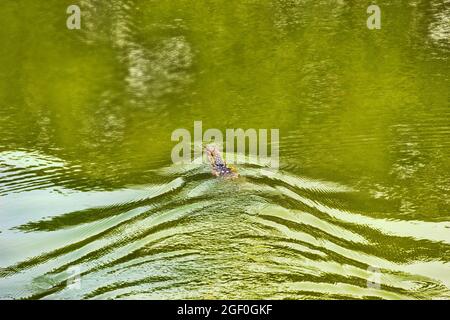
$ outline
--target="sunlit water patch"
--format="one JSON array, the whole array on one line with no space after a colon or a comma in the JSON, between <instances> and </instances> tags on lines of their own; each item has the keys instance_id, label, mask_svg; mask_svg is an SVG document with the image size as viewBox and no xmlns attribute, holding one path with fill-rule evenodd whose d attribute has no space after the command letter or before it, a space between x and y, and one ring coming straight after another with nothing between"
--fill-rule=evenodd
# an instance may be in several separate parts
<instances>
[{"instance_id":1,"label":"sunlit water patch","mask_svg":"<svg viewBox=\"0 0 450 320\"><path fill-rule=\"evenodd\" d=\"M39 190L21 190L10 184L2 196L2 225L0 246L2 267L0 283L2 298L91 298L95 299L118 298L271 298L340 297L408 298L448 297L450 282L448 275L448 262L438 257L427 256L427 251L449 252L449 222L404 221L379 217L379 213L362 213L331 206L332 198L357 192L350 187L329 181L297 176L284 171L261 167L241 165L239 179L225 180L212 177L206 165L184 166L174 166L155 170L165 181L159 184L132 186L110 191L79 191L56 184L46 187L45 178ZM1 154L2 167L12 171L33 171L65 166L62 161L34 153L5 153ZM21 185L35 178L31 175L16 182ZM415 247L422 248L414 256L408 253ZM320 198L328 198L326 205Z\"/></svg>"}]
</instances>

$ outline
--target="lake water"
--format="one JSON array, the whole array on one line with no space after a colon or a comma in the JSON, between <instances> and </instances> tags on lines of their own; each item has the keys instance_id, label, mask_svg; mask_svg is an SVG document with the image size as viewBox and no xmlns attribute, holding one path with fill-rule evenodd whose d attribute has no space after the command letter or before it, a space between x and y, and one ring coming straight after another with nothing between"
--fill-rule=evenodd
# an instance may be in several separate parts
<instances>
[{"instance_id":1,"label":"lake water","mask_svg":"<svg viewBox=\"0 0 450 320\"><path fill-rule=\"evenodd\" d=\"M0 298L87 299L216 299L241 298L245 299L362 298L403 299L450 298L450 3L442 0L376 1L381 9L381 30L368 30L366 9L372 1L313 0L111 1L80 0L81 30L66 29L66 9L73 1L2 0L0 12ZM173 166L171 133L179 127L192 131L194 121L202 121L204 128L279 129L280 170L238 163L239 179L227 180L213 178L207 165Z\"/></svg>"}]
</instances>

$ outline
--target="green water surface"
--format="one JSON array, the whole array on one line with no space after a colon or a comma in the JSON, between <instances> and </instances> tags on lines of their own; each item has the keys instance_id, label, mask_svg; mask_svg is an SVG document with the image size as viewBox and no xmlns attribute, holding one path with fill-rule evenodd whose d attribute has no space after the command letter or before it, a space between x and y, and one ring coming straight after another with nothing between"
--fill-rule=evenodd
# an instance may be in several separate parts
<instances>
[{"instance_id":1,"label":"green water surface","mask_svg":"<svg viewBox=\"0 0 450 320\"><path fill-rule=\"evenodd\" d=\"M371 1L323 0L156 0L152 1L112 0L0 0L0 298L91 299L229 299L379 298L388 299L450 298L450 4L449 0ZM202 121L204 128L280 129L280 169L275 172L259 166L237 165L241 178L231 181L213 178L207 165L173 166L171 133L179 127L193 131L194 121ZM368 30L366 8L374 2L381 7L381 30ZM68 30L66 8L77 3L81 10L81 30Z\"/></svg>"}]
</instances>

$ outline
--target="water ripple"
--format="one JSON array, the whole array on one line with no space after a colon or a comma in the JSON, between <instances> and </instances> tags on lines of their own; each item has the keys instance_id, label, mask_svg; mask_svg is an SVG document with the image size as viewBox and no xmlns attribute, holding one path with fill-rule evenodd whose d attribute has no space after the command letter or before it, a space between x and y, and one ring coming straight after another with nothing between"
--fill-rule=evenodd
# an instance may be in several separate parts
<instances>
[{"instance_id":1,"label":"water ripple","mask_svg":"<svg viewBox=\"0 0 450 320\"><path fill-rule=\"evenodd\" d=\"M133 298L235 298L239 297L258 298L356 298L411 299L431 297L449 297L448 261L444 258L434 258L426 253L437 248L447 257L449 252L449 223L413 220L387 219L381 212L363 213L341 208L342 195L359 193L354 188L329 181L298 176L290 173L251 165L240 165L241 178L231 181L212 178L204 165L175 165L152 172L160 176L158 184L132 186L111 191L87 191L66 189L63 179L55 180L50 189L46 186L55 173L72 170L56 159L41 161L38 154L31 163L14 162L10 153L1 156L3 170L17 175L15 179L10 176L2 181L4 210L0 247L2 254L0 285L2 298L84 298L88 299ZM44 193L54 208L27 205L35 192L39 198ZM421 246L415 254L425 255L426 259L406 254L411 246ZM386 254L394 241L398 244L397 254ZM243 284L250 282L256 284L252 289ZM79 279L78 287L74 288L73 279ZM55 193L53 188L59 188L63 192Z\"/></svg>"}]
</instances>

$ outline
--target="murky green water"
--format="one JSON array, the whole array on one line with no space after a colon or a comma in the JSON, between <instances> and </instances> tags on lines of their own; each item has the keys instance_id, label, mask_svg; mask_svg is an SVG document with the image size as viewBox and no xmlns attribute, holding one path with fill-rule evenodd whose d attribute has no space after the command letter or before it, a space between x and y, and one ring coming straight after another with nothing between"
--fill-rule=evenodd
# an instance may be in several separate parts
<instances>
[{"instance_id":1,"label":"murky green water","mask_svg":"<svg viewBox=\"0 0 450 320\"><path fill-rule=\"evenodd\" d=\"M66 7L76 1L1 0L0 9L0 247L0 298L155 298L450 298L450 96L450 4L448 0L377 1L382 13L382 30L366 29L368 1L225 0L205 1L107 1L81 0L82 30L66 29ZM280 128L280 170L275 173L263 167L238 165L242 178L230 182L211 177L207 165L176 167L171 163L172 131L179 128L193 129L194 120L203 121L204 128Z\"/></svg>"}]
</instances>

